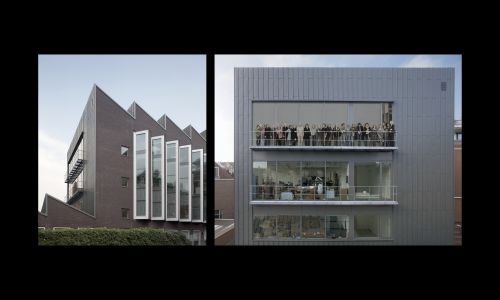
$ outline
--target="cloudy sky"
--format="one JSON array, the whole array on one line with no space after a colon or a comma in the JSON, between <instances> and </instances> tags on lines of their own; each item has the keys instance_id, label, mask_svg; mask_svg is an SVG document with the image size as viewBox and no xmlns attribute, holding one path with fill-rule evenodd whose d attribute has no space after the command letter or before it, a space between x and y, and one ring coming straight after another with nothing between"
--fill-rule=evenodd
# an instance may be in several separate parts
<instances>
[{"instance_id":1,"label":"cloudy sky","mask_svg":"<svg viewBox=\"0 0 500 300\"><path fill-rule=\"evenodd\" d=\"M123 108L127 109L134 100L154 118L159 119L165 112L179 127L184 128L190 124L200 132L206 129L206 57L201 55L80 55L40 55L38 59L38 96L39 140L38 191L39 209L46 193L63 200L66 193L64 181L64 174L66 170L66 154L94 83L102 89Z\"/></svg>"},{"instance_id":2,"label":"cloudy sky","mask_svg":"<svg viewBox=\"0 0 500 300\"><path fill-rule=\"evenodd\" d=\"M460 55L215 55L215 62L215 151L215 161L234 161L234 140L233 135L234 125L233 109L234 95L234 67L455 67L455 119L461 119L462 97L461 93L462 85L462 67Z\"/></svg>"}]
</instances>

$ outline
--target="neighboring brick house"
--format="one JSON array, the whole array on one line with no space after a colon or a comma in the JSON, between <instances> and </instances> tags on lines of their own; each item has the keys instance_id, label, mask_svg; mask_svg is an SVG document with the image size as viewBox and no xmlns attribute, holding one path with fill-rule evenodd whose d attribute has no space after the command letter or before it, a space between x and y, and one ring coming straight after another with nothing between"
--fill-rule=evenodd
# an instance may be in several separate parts
<instances>
[{"instance_id":1,"label":"neighboring brick house","mask_svg":"<svg viewBox=\"0 0 500 300\"><path fill-rule=\"evenodd\" d=\"M234 162L215 162L215 199L214 203L215 225L215 245L230 245L234 244L234 166Z\"/></svg>"},{"instance_id":2,"label":"neighboring brick house","mask_svg":"<svg viewBox=\"0 0 500 300\"><path fill-rule=\"evenodd\" d=\"M120 228L149 227L180 231L185 234L195 244L203 244L206 230L206 139L191 126L181 129L164 114L157 122L135 102L126 111L99 88L94 85L67 154L67 172L65 180L67 184L67 201L62 201L46 194L43 205L38 217L38 226L47 228L60 227L97 227Z\"/></svg>"}]
</instances>

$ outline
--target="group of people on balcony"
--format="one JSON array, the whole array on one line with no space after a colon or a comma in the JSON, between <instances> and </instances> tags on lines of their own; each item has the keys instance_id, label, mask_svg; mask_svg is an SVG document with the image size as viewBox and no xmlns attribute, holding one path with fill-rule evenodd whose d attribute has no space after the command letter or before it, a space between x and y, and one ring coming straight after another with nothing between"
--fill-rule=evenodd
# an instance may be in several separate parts
<instances>
[{"instance_id":1,"label":"group of people on balcony","mask_svg":"<svg viewBox=\"0 0 500 300\"><path fill-rule=\"evenodd\" d=\"M312 124L310 128L309 123L296 125L283 123L280 125L272 126L268 124L257 124L255 129L256 145L259 146L373 146L383 146L388 147L395 146L395 126L392 120L390 122L377 125L366 123L364 125L360 123L350 125L343 123L341 125L324 123L320 125Z\"/></svg>"}]
</instances>

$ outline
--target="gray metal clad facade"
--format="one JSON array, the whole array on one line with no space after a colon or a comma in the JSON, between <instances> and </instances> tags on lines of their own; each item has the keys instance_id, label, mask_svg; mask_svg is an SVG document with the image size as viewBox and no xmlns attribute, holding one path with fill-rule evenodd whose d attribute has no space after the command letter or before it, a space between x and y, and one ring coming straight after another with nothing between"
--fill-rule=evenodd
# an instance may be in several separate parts
<instances>
[{"instance_id":1,"label":"gray metal clad facade","mask_svg":"<svg viewBox=\"0 0 500 300\"><path fill-rule=\"evenodd\" d=\"M357 245L404 244L414 245L425 244L453 245L454 204L453 199L453 131L454 95L454 69L450 68L234 68L235 156L235 243L240 245L281 244L353 244ZM249 147L252 124L252 101L294 101L393 102L392 113L397 132L397 145L399 149L392 152L352 152L342 153L334 152L252 151ZM251 206L249 199L253 160L340 160L362 161L392 160L392 181L398 188L398 205L394 206L287 206ZM392 239L383 241L252 241L252 213L264 214L269 213L284 214L318 213L322 215L333 213L352 215L362 212L392 215ZM446 91L441 91L441 82L446 82Z\"/></svg>"}]
</instances>

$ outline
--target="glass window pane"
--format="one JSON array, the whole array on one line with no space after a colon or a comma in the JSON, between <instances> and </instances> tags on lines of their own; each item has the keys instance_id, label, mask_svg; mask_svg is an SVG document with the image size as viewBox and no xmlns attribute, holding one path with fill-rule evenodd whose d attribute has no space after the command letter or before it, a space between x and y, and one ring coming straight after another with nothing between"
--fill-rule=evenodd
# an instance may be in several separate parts
<instances>
[{"instance_id":1,"label":"glass window pane","mask_svg":"<svg viewBox=\"0 0 500 300\"><path fill-rule=\"evenodd\" d=\"M327 216L326 219L326 236L327 238L336 239L344 239L348 237L349 220L349 216Z\"/></svg>"},{"instance_id":2,"label":"glass window pane","mask_svg":"<svg viewBox=\"0 0 500 300\"><path fill-rule=\"evenodd\" d=\"M310 238L325 238L325 217L323 216L302 216L302 237L307 239Z\"/></svg>"},{"instance_id":3,"label":"glass window pane","mask_svg":"<svg viewBox=\"0 0 500 300\"><path fill-rule=\"evenodd\" d=\"M274 199L274 191L276 183L276 162L270 161L272 162L260 161L253 161L253 185L252 189L253 199L258 200L270 199Z\"/></svg>"},{"instance_id":4,"label":"glass window pane","mask_svg":"<svg viewBox=\"0 0 500 300\"><path fill-rule=\"evenodd\" d=\"M179 174L180 196L180 219L189 219L190 215L189 214L189 201L190 203L189 196L190 187L189 180L189 174L190 170L189 159L191 153L190 148L180 148L179 152Z\"/></svg>"},{"instance_id":5,"label":"glass window pane","mask_svg":"<svg viewBox=\"0 0 500 300\"><path fill-rule=\"evenodd\" d=\"M353 106L353 122L363 124L368 123L371 125L379 125L382 121L382 103L354 103Z\"/></svg>"},{"instance_id":6,"label":"glass window pane","mask_svg":"<svg viewBox=\"0 0 500 300\"><path fill-rule=\"evenodd\" d=\"M325 162L302 162L301 183L301 187L297 191L297 198L307 200L325 200Z\"/></svg>"},{"instance_id":7,"label":"glass window pane","mask_svg":"<svg viewBox=\"0 0 500 300\"><path fill-rule=\"evenodd\" d=\"M201 220L201 155L199 151L193 151L192 154L192 220Z\"/></svg>"},{"instance_id":8,"label":"glass window pane","mask_svg":"<svg viewBox=\"0 0 500 300\"><path fill-rule=\"evenodd\" d=\"M136 216L146 216L146 155L145 151L146 143L146 133L136 135L135 155L136 163Z\"/></svg>"},{"instance_id":9,"label":"glass window pane","mask_svg":"<svg viewBox=\"0 0 500 300\"><path fill-rule=\"evenodd\" d=\"M207 203L206 204L207 198L207 184L206 186L207 179L207 175L206 160L207 156L206 153L204 153L203 158L203 212L202 210L203 216L203 221L206 221L206 217Z\"/></svg>"},{"instance_id":10,"label":"glass window pane","mask_svg":"<svg viewBox=\"0 0 500 300\"><path fill-rule=\"evenodd\" d=\"M254 230L254 238L257 239L261 239L276 238L276 216L254 216L253 224Z\"/></svg>"},{"instance_id":11,"label":"glass window pane","mask_svg":"<svg viewBox=\"0 0 500 300\"><path fill-rule=\"evenodd\" d=\"M277 172L276 178L277 184L276 189L274 192L274 199L287 200L295 200L300 199L301 195L301 185L300 166L300 162L291 162L281 161L277 163Z\"/></svg>"},{"instance_id":12,"label":"glass window pane","mask_svg":"<svg viewBox=\"0 0 500 300\"><path fill-rule=\"evenodd\" d=\"M162 139L153 139L152 142L152 179L152 217L162 217L162 190L163 184L162 163L163 165L162 148L163 144Z\"/></svg>"},{"instance_id":13,"label":"glass window pane","mask_svg":"<svg viewBox=\"0 0 500 300\"><path fill-rule=\"evenodd\" d=\"M323 113L323 118L324 118L321 123L324 123L336 125L340 126L341 123L347 123L348 119L348 104L346 103L325 103Z\"/></svg>"},{"instance_id":14,"label":"glass window pane","mask_svg":"<svg viewBox=\"0 0 500 300\"><path fill-rule=\"evenodd\" d=\"M390 238L391 234L391 223L390 216L386 215L359 215L354 217L354 225L356 237L361 238Z\"/></svg>"},{"instance_id":15,"label":"glass window pane","mask_svg":"<svg viewBox=\"0 0 500 300\"><path fill-rule=\"evenodd\" d=\"M326 200L347 200L349 187L348 182L348 162L330 162L326 162L326 189L325 193L326 197Z\"/></svg>"},{"instance_id":16,"label":"glass window pane","mask_svg":"<svg viewBox=\"0 0 500 300\"><path fill-rule=\"evenodd\" d=\"M121 155L124 156L128 156L128 147L122 146L121 147Z\"/></svg>"},{"instance_id":17,"label":"glass window pane","mask_svg":"<svg viewBox=\"0 0 500 300\"><path fill-rule=\"evenodd\" d=\"M299 239L300 237L300 216L278 216L277 219L277 237L280 238L284 238Z\"/></svg>"},{"instance_id":18,"label":"glass window pane","mask_svg":"<svg viewBox=\"0 0 500 300\"><path fill-rule=\"evenodd\" d=\"M173 143L169 143L167 146L167 218L177 218L177 157L177 144Z\"/></svg>"}]
</instances>

